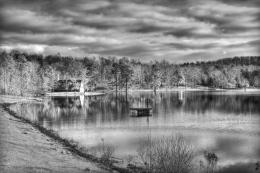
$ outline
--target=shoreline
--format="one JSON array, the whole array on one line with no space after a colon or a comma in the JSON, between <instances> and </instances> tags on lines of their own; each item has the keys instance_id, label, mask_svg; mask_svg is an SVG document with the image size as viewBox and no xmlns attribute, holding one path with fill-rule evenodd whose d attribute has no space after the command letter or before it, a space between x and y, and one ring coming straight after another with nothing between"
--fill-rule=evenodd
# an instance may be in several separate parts
<instances>
[{"instance_id":1,"label":"shoreline","mask_svg":"<svg viewBox=\"0 0 260 173\"><path fill-rule=\"evenodd\" d=\"M97 162L82 157L66 146L65 143L61 144L58 140L54 138L53 134L49 133L42 127L37 126L35 123L31 123L27 120L17 115L8 108L9 104L0 104L0 111L1 114L0 119L0 130L1 142L0 140L1 148L0 152L1 158L0 171L7 172L52 172L63 173L76 172L81 173L90 171L93 172L113 172L110 168ZM45 134L48 133L49 135Z\"/></svg>"},{"instance_id":2,"label":"shoreline","mask_svg":"<svg viewBox=\"0 0 260 173\"><path fill-rule=\"evenodd\" d=\"M77 96L101 96L106 94L107 93L97 92L86 92L82 93L78 92L49 92L45 94L47 95L45 96L68 96L72 97Z\"/></svg>"},{"instance_id":3,"label":"shoreline","mask_svg":"<svg viewBox=\"0 0 260 173\"><path fill-rule=\"evenodd\" d=\"M7 103L28 102L42 102L44 99L44 97L62 97L66 96L70 97L83 96L101 96L115 92L114 88L113 90L108 90L101 92L87 92L83 93L77 92L49 92L45 93L45 95L40 97L26 96L5 95L0 95L0 104L3 103ZM254 92L259 91L260 93L260 88L219 88L199 87L177 87L173 88L160 88L155 91L158 92L164 92L185 91L211 91L236 92ZM153 92L153 89L142 89L128 88L128 92ZM120 93L125 92L125 89L118 89L119 94Z\"/></svg>"},{"instance_id":4,"label":"shoreline","mask_svg":"<svg viewBox=\"0 0 260 173\"><path fill-rule=\"evenodd\" d=\"M22 96L6 95L0 95L0 104L11 104L19 102L27 102L25 103L32 102L39 102L39 103L43 101L43 97L36 97L26 96Z\"/></svg>"},{"instance_id":5,"label":"shoreline","mask_svg":"<svg viewBox=\"0 0 260 173\"><path fill-rule=\"evenodd\" d=\"M14 118L26 125L30 125L31 126L38 131L38 133L50 138L55 141L69 152L76 156L81 158L87 162L92 162L90 163L97 164L102 170L103 168L102 172L115 172L128 173L132 172L129 169L121 167L116 166L112 164L107 164L103 162L98 158L94 156L83 151L82 152L81 146L79 146L74 142L63 138L53 131L45 128L36 122L33 122L27 119L20 116L9 108L10 104L15 104L14 102L10 103L1 103L0 101L0 110L2 109L9 114L9 116ZM16 102L18 101L16 98ZM26 101L30 101L32 100L28 100Z\"/></svg>"},{"instance_id":6,"label":"shoreline","mask_svg":"<svg viewBox=\"0 0 260 173\"><path fill-rule=\"evenodd\" d=\"M225 92L230 91L236 91L247 92L251 92L260 91L260 88L228 88L223 88L225 89L220 88L216 88L200 87L178 87L174 88L161 88L156 90L156 92L163 92L180 91L221 91ZM132 88L128 89L129 92L153 92L153 89L130 89ZM117 90L120 92L125 92L125 90Z\"/></svg>"},{"instance_id":7,"label":"shoreline","mask_svg":"<svg viewBox=\"0 0 260 173\"><path fill-rule=\"evenodd\" d=\"M1 96L0 103L0 110L1 114L4 114L10 118L7 119L15 119L12 121L18 122L23 124L26 128L35 130L36 136L44 136L40 138L48 138L56 143L57 147L67 151L63 153L69 152L75 157L77 161L81 162L81 165L79 165L75 164L75 169L80 169L82 162L87 164L93 164L91 169L86 168L83 172L93 169L94 172L119 172L126 173L130 172L128 169L120 167L115 166L112 164L107 164L103 162L98 158L81 150L81 147L74 142L66 139L61 138L58 134L51 130L45 128L36 122L33 122L27 119L20 116L9 108L9 106L18 102L39 102L43 101L39 98L35 97L8 96L4 96L4 100ZM10 168L10 166L6 166L1 162L0 170L5 169L17 169L15 168ZM18 169L27 169L27 165L23 165ZM54 171L54 168L49 168L50 172ZM24 145L13 141L17 145ZM10 122L5 122L9 127ZM10 135L15 132L9 131ZM34 169L34 165L31 165L31 168ZM1 115L1 121L4 115ZM57 154L62 157L63 154ZM27 134L26 130L23 134ZM64 171L57 171L59 172L65 172ZM0 155L2 151L0 149ZM30 155L26 156L30 158ZM35 164L35 169L37 166ZM70 172L72 171L67 171Z\"/></svg>"}]
</instances>

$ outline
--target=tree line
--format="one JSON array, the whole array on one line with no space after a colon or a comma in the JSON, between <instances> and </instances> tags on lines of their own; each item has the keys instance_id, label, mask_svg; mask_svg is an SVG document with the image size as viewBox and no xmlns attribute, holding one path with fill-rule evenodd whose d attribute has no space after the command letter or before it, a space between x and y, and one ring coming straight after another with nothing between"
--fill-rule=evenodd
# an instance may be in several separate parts
<instances>
[{"instance_id":1,"label":"tree line","mask_svg":"<svg viewBox=\"0 0 260 173\"><path fill-rule=\"evenodd\" d=\"M152 61L148 63L144 63L134 59L110 57L86 57L82 58L64 57L58 54L45 56L37 54L30 54L14 50L10 52L1 51L0 56L0 94L23 95L37 95L52 91L58 80L70 80L72 81L83 80L86 90L90 91L103 88L108 89L120 89L124 88L141 89L145 89L172 88L178 86L184 86L193 87L202 86L220 88L260 87L260 56L244 57L238 57L222 59L215 61L190 63L176 64L170 63L164 60L160 61Z\"/></svg>"}]
</instances>

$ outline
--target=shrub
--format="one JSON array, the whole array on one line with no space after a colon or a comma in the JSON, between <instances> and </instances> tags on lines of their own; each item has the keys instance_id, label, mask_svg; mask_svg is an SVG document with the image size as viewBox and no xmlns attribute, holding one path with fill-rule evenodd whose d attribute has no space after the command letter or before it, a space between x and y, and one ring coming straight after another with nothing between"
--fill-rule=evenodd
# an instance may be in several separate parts
<instances>
[{"instance_id":1,"label":"shrub","mask_svg":"<svg viewBox=\"0 0 260 173\"><path fill-rule=\"evenodd\" d=\"M207 163L206 172L209 173L213 173L215 170L218 160L218 156L213 152L209 152L205 151L204 154L204 158L206 159Z\"/></svg>"},{"instance_id":2,"label":"shrub","mask_svg":"<svg viewBox=\"0 0 260 173\"><path fill-rule=\"evenodd\" d=\"M142 143L140 145L137 152L146 170L150 172L163 173L187 173L191 171L192 167L192 161L194 157L194 155L191 147L187 144L182 136L172 136L167 138L165 137L151 141L149 138Z\"/></svg>"},{"instance_id":3,"label":"shrub","mask_svg":"<svg viewBox=\"0 0 260 173\"><path fill-rule=\"evenodd\" d=\"M112 157L114 153L115 149L115 147L107 144L106 145L103 138L101 139L102 143L97 146L96 151L96 152L100 158L103 163L110 164L112 161Z\"/></svg>"}]
</instances>

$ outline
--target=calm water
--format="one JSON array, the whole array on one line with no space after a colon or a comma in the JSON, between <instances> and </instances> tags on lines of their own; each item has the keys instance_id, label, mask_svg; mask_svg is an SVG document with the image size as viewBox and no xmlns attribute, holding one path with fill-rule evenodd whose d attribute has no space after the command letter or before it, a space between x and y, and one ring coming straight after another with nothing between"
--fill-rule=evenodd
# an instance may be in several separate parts
<instances>
[{"instance_id":1,"label":"calm water","mask_svg":"<svg viewBox=\"0 0 260 173\"><path fill-rule=\"evenodd\" d=\"M137 92L129 93L127 98L123 95L117 95L112 94L104 96L92 97L58 97L46 98L44 104L23 104L12 107L22 115L32 120L40 122L44 127L52 129L56 131L63 137L77 141L82 145L88 148L94 147L100 144L102 139L108 144L112 145L116 148L115 153L116 157L124 158L128 155L137 155L136 151L141 141L146 139L148 136L152 138L159 138L163 136L171 136L177 134L183 135L196 151L199 157L204 150L215 152L219 157L219 165L226 166L240 163L253 162L260 160L260 130L259 126L260 118L260 92L213 92L192 91L181 94L180 92L162 92L155 95L151 92ZM153 108L151 117L132 117L128 107L147 107L146 106Z\"/></svg>"}]
</instances>

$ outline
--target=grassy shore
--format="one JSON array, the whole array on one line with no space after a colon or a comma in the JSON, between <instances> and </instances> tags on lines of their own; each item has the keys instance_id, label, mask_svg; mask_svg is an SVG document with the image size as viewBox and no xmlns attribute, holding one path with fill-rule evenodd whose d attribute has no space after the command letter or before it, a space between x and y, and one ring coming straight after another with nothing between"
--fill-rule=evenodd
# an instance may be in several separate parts
<instances>
[{"instance_id":1,"label":"grassy shore","mask_svg":"<svg viewBox=\"0 0 260 173\"><path fill-rule=\"evenodd\" d=\"M114 172L113 168L109 165L105 165L96 158L90 155L88 155L78 150L77 146L69 141L61 138L54 132L44 128L38 124L19 116L8 107L11 105L19 102L42 102L41 98L13 96L5 95L0 97L0 147L0 172L55 172L59 173L60 172L64 173L68 172Z\"/></svg>"},{"instance_id":2,"label":"grassy shore","mask_svg":"<svg viewBox=\"0 0 260 173\"><path fill-rule=\"evenodd\" d=\"M30 120L20 116L15 112L10 109L10 105L23 102L24 103L42 103L43 98L2 95L0 98L0 114L1 124L5 125L0 128L1 139L5 139L0 141L1 147L0 152L1 156L0 165L0 171L9 172L64 172L112 172L120 172L127 173L131 171L122 167L115 166L112 162L106 163L101 159L92 155L87 153L83 148L73 141L61 138L58 134L51 130L45 128L36 122L30 121ZM11 139L8 137L12 137L11 143L17 146L19 150L14 152L9 146L8 141ZM14 157L13 153L17 153L19 158L23 158L22 161L12 158ZM33 156L39 162L35 163L32 159ZM31 152L39 154L37 156L31 155ZM55 154L52 153L53 150L60 151ZM44 166L47 161L50 165L47 167ZM67 161L70 166L69 169L66 165ZM22 142L20 141L26 141L26 145ZM61 166L63 168L56 169ZM61 158L67 159L65 161ZM18 141L14 139L20 139Z\"/></svg>"},{"instance_id":3,"label":"grassy shore","mask_svg":"<svg viewBox=\"0 0 260 173\"><path fill-rule=\"evenodd\" d=\"M43 100L43 98L39 97L33 97L27 96L29 97L21 96L5 95L0 95L0 104L6 103L10 103L25 102L42 102Z\"/></svg>"},{"instance_id":4,"label":"grassy shore","mask_svg":"<svg viewBox=\"0 0 260 173\"><path fill-rule=\"evenodd\" d=\"M0 146L1 146L0 151L0 172L39 172L43 173L47 172L64 173L74 172L81 173L90 171L91 172L110 172L109 169L96 163L76 155L58 142L52 138L39 132L39 129L34 126L32 126L21 119L11 115L6 109L5 107L1 106L0 109L0 139L1 137Z\"/></svg>"}]
</instances>

